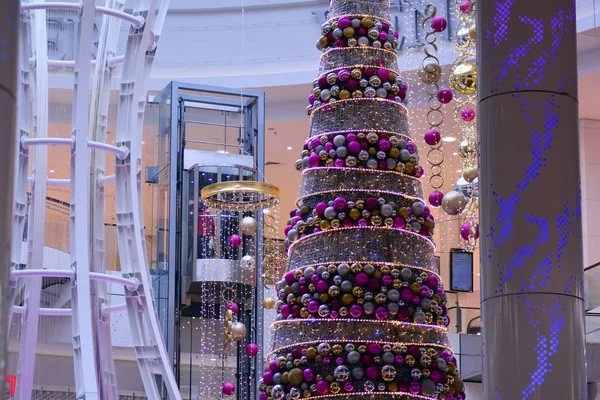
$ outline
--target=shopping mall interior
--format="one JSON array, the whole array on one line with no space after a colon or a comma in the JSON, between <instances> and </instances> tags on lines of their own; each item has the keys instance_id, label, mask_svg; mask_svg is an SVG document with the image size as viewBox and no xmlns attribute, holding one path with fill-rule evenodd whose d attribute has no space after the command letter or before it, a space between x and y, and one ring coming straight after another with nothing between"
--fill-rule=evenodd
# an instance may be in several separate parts
<instances>
[{"instance_id":1,"label":"shopping mall interior","mask_svg":"<svg viewBox=\"0 0 600 400\"><path fill-rule=\"evenodd\" d=\"M6 23L0 25L0 99L5 146L0 151L6 195L0 199L0 240L3 257L0 368L6 378L0 399L47 400L230 399L234 400L362 399L479 400L600 399L600 106L600 0L501 0L485 4L476 0L3 0L0 11Z\"/></svg>"}]
</instances>

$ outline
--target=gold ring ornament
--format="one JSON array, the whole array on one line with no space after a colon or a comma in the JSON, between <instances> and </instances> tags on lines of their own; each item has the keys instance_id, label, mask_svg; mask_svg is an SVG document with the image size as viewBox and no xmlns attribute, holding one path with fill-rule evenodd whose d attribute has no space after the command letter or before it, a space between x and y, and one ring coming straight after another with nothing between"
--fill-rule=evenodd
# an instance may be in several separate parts
<instances>
[{"instance_id":1,"label":"gold ring ornament","mask_svg":"<svg viewBox=\"0 0 600 400\"><path fill-rule=\"evenodd\" d=\"M220 210L229 211L256 211L266 209L274 206L278 204L280 200L280 191L278 187L264 182L250 181L228 181L211 184L201 189L201 198L206 206Z\"/></svg>"}]
</instances>

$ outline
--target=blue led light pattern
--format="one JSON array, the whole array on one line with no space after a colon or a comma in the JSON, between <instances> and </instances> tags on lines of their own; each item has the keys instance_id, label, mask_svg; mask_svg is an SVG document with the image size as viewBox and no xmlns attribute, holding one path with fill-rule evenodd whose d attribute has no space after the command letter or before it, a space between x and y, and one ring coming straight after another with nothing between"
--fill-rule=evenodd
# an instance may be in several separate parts
<instances>
[{"instance_id":1,"label":"blue led light pattern","mask_svg":"<svg viewBox=\"0 0 600 400\"><path fill-rule=\"evenodd\" d=\"M484 273L493 278L484 281L493 283L492 287L486 287L488 297L514 294L522 302L529 326L535 331L535 346L519 356L536 359L535 368L527 373L528 378L519 389L521 400L530 399L547 379L557 361L552 359L558 352L568 316L564 300L566 296L578 296L582 291L584 283L580 276L572 274L562 282L557 282L564 274L561 269L572 266L567 264L566 254L573 254L573 247L580 244L581 193L561 193L562 210L556 215L545 215L534 208L520 206L526 192L528 202L532 197L532 191L539 190L541 184L532 185L541 179L545 184L561 178L549 176L556 168L547 168L551 150L555 161L559 144L564 143L564 137L559 137L559 119L561 112L558 97L572 89L576 76L574 68L563 68L561 49L575 40L575 0L551 3L552 15L523 0L499 0L489 3L485 20L480 25L489 27L481 33L484 44L481 49L482 68L489 68L482 74L490 77L485 96L511 92L512 100L519 104L524 136L517 139L529 146L529 158L518 172L513 175L514 187L501 187L491 182L481 182L491 188L492 200L498 208L486 230L487 249L482 249L488 260ZM502 400L502 388L495 387L492 396L497 400ZM534 96L522 94L518 91L538 91L547 93ZM531 233L524 242L521 229L526 228ZM491 55L508 54L504 58L494 62ZM533 295L539 292L556 294L543 297Z\"/></svg>"}]
</instances>

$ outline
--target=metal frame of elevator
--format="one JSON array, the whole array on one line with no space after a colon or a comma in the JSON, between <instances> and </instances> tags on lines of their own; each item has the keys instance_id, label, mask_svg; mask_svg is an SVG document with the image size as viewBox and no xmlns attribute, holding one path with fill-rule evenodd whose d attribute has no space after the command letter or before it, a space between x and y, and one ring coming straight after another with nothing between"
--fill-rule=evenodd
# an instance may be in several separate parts
<instances>
[{"instance_id":1,"label":"metal frame of elevator","mask_svg":"<svg viewBox=\"0 0 600 400\"><path fill-rule=\"evenodd\" d=\"M184 195L184 151L190 142L186 135L186 108L190 105L200 108L214 109L225 108L239 109L243 119L236 145L208 142L203 144L224 146L222 152L237 146L237 154L251 155L257 171L255 180L263 182L265 127L264 118L265 112L263 92L175 82L171 82L152 100L160 107L159 133L159 152L169 155L146 175L155 177L148 180L153 183L168 185L168 200L159 197L159 208L167 205L166 223L162 230L167 236L164 260L166 264L167 316L161 315L160 320L166 322L164 331L167 350L174 367L176 378L180 382L180 360L179 337L182 297L181 279L183 274L182 251L182 223L183 213L187 208L187 200ZM255 329L250 332L250 340L257 342L263 335L263 317L262 264L257 261L253 313L254 311ZM257 364L252 378L251 393L256 393L261 372L264 355L262 348L254 360ZM257 234L258 238L257 254L261 256L263 249L262 227ZM257 217L260 228L262 225L262 212ZM239 389L236 397L241 400ZM239 386L242 377L237 377ZM157 252L162 251L158 245Z\"/></svg>"}]
</instances>

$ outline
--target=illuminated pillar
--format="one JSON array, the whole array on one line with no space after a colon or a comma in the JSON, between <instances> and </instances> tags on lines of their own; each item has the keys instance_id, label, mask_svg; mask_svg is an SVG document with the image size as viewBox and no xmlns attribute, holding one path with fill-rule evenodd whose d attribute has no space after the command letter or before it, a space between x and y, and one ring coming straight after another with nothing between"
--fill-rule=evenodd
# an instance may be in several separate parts
<instances>
[{"instance_id":1,"label":"illuminated pillar","mask_svg":"<svg viewBox=\"0 0 600 400\"><path fill-rule=\"evenodd\" d=\"M0 198L0 306L1 313L0 318L0 376L3 382L5 376L7 335L8 331L7 321L10 301L9 288L9 273L11 265L11 253L13 206L13 186L15 166L15 139L16 113L18 49L19 0L7 0L0 2L0 14L2 22L0 26L0 132L3 144L0 148L0 159L3 163L0 169L0 181L3 187L3 194ZM5 390L0 390L0 399L5 399Z\"/></svg>"},{"instance_id":2,"label":"illuminated pillar","mask_svg":"<svg viewBox=\"0 0 600 400\"><path fill-rule=\"evenodd\" d=\"M545 399L586 399L586 381L580 184L579 170L576 34L575 0L499 0L478 2L479 120L481 143L481 218L482 302L484 345L484 398L492 400Z\"/></svg>"}]
</instances>

